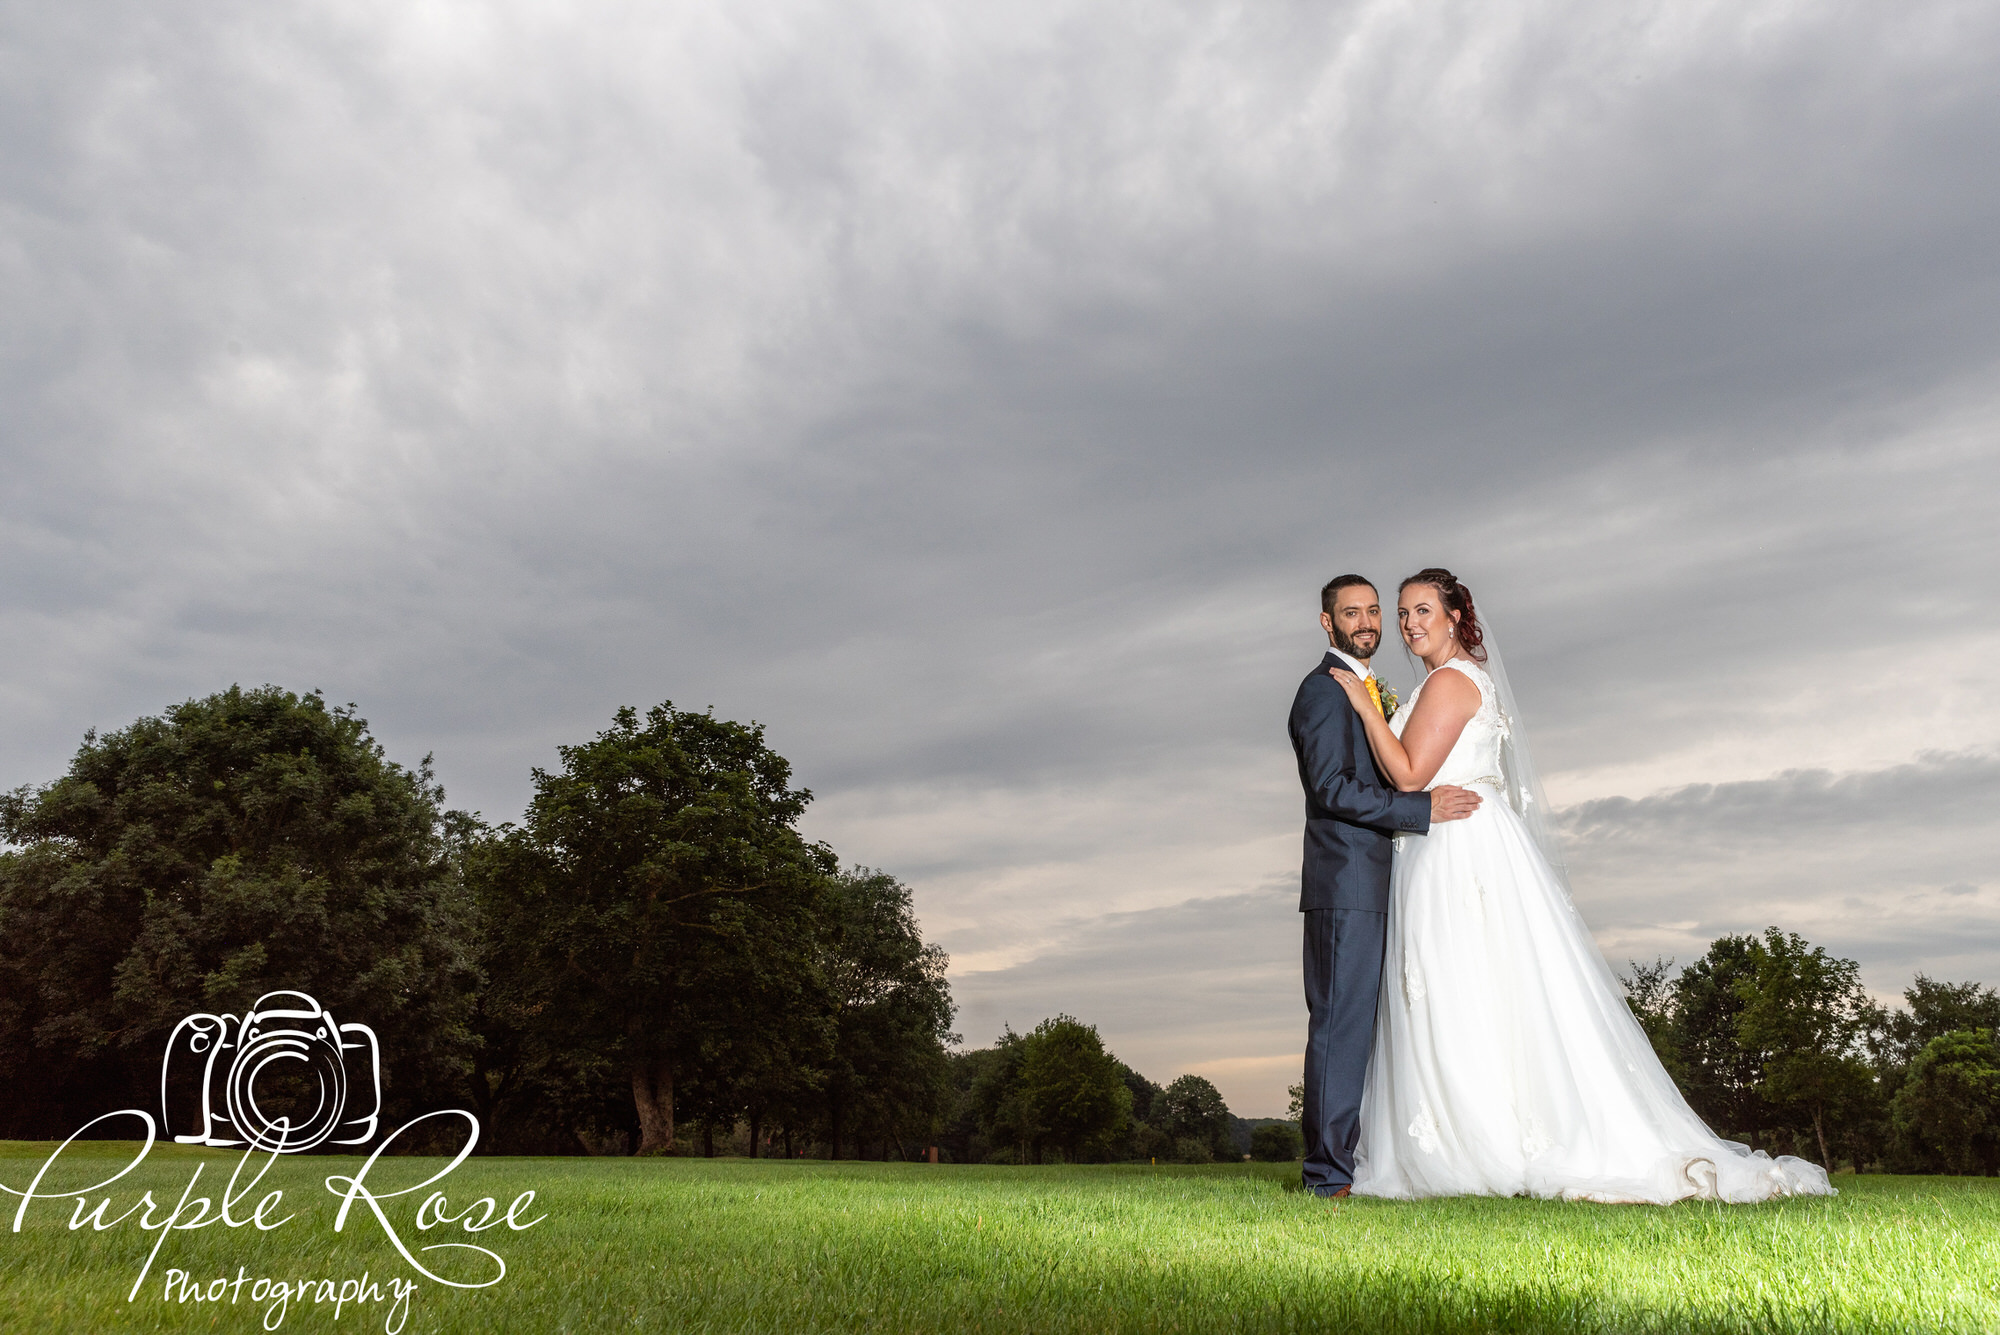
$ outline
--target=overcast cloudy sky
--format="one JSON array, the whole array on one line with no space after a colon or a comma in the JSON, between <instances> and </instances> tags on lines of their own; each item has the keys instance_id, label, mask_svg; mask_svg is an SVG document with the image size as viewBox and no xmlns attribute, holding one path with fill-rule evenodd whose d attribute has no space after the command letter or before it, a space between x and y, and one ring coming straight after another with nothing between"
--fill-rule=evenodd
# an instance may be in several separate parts
<instances>
[{"instance_id":1,"label":"overcast cloudy sky","mask_svg":"<svg viewBox=\"0 0 2000 1335\"><path fill-rule=\"evenodd\" d=\"M1727 2L768 4L107 2L0 5L0 638L0 785L54 778L83 734L234 683L274 682L357 703L397 759L431 753L456 805L516 817L530 773L626 704L674 703L761 721L816 795L808 833L913 884L926 930L948 949L968 1042L1070 1010L1155 1080L1202 1071L1247 1115L1281 1113L1303 1041L1295 902L1301 805L1283 726L1293 689L1321 651L1315 592L1331 574L1453 566L1495 620L1553 796L1569 809L1576 897L1610 959L1696 956L1715 935L1780 924L1861 962L1871 988L1893 997L1915 972L2000 982L2000 538L2000 7L1975 3Z\"/></svg>"}]
</instances>

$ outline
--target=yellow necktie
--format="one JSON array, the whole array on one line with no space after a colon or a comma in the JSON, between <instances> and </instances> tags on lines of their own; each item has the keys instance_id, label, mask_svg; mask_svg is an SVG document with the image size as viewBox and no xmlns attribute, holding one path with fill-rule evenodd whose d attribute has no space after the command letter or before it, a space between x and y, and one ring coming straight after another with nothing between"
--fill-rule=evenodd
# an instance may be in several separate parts
<instances>
[{"instance_id":1,"label":"yellow necktie","mask_svg":"<svg viewBox=\"0 0 2000 1335\"><path fill-rule=\"evenodd\" d=\"M1377 680L1371 675L1363 677L1363 683L1376 707L1379 714L1382 710L1382 702L1380 690Z\"/></svg>"}]
</instances>

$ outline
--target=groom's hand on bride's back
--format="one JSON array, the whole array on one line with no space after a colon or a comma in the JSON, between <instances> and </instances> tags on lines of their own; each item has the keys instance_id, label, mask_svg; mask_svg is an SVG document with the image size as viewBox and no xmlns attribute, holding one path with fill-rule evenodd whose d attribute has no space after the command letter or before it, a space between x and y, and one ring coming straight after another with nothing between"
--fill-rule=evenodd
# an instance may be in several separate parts
<instances>
[{"instance_id":1,"label":"groom's hand on bride's back","mask_svg":"<svg viewBox=\"0 0 2000 1335\"><path fill-rule=\"evenodd\" d=\"M1469 817L1479 806L1482 799L1478 794L1467 789L1446 785L1431 790L1431 820L1433 824Z\"/></svg>"}]
</instances>

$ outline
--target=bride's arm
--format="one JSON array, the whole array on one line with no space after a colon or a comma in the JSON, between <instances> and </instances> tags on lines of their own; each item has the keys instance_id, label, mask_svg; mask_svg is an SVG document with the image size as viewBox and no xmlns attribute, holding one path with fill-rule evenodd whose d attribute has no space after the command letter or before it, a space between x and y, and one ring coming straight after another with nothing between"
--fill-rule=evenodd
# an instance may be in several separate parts
<instances>
[{"instance_id":1,"label":"bride's arm","mask_svg":"<svg viewBox=\"0 0 2000 1335\"><path fill-rule=\"evenodd\" d=\"M1337 668L1331 670L1363 722L1370 749L1386 776L1400 791L1420 791L1433 780L1466 724L1480 708L1479 688L1463 673L1455 670L1434 672L1427 678L1402 737L1397 737L1356 676Z\"/></svg>"}]
</instances>

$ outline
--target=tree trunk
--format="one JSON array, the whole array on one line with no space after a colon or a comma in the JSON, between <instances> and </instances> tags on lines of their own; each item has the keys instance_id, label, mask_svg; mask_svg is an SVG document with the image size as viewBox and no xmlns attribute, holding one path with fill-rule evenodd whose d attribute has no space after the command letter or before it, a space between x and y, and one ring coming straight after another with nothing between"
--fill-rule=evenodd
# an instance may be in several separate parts
<instances>
[{"instance_id":1,"label":"tree trunk","mask_svg":"<svg viewBox=\"0 0 2000 1335\"><path fill-rule=\"evenodd\" d=\"M715 1158L714 1132L712 1123L703 1122L704 1157Z\"/></svg>"},{"instance_id":2,"label":"tree trunk","mask_svg":"<svg viewBox=\"0 0 2000 1335\"><path fill-rule=\"evenodd\" d=\"M837 1161L841 1158L842 1120L842 1108L838 1099L829 1100L829 1133L830 1159Z\"/></svg>"},{"instance_id":3,"label":"tree trunk","mask_svg":"<svg viewBox=\"0 0 2000 1335\"><path fill-rule=\"evenodd\" d=\"M785 1158L789 1160L793 1158L793 1136L791 1123L787 1121L783 1129L783 1145Z\"/></svg>"},{"instance_id":4,"label":"tree trunk","mask_svg":"<svg viewBox=\"0 0 2000 1335\"><path fill-rule=\"evenodd\" d=\"M665 1153L673 1146L675 1134L673 1078L669 1062L663 1058L640 1058L635 1061L632 1072L633 1091L642 1136L636 1152L641 1155Z\"/></svg>"},{"instance_id":5,"label":"tree trunk","mask_svg":"<svg viewBox=\"0 0 2000 1335\"><path fill-rule=\"evenodd\" d=\"M1829 1153L1823 1127L1821 1109L1815 1105L1813 1112L1813 1122L1822 1157L1822 1165L1829 1174L1833 1171L1833 1162Z\"/></svg>"},{"instance_id":6,"label":"tree trunk","mask_svg":"<svg viewBox=\"0 0 2000 1335\"><path fill-rule=\"evenodd\" d=\"M749 1123L750 1137L750 1158L760 1158L761 1114L752 1113Z\"/></svg>"}]
</instances>

